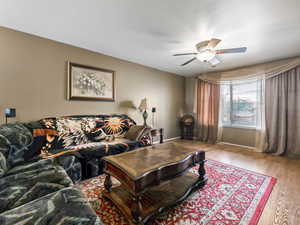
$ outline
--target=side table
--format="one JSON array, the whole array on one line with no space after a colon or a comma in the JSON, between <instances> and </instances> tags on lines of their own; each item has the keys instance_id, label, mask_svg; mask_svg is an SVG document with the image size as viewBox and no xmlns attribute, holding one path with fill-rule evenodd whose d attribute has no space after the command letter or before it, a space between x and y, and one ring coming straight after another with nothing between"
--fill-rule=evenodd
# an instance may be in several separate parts
<instances>
[{"instance_id":1,"label":"side table","mask_svg":"<svg viewBox=\"0 0 300 225\"><path fill-rule=\"evenodd\" d=\"M159 136L159 143L163 143L164 135L164 129L162 128L152 128L151 131L151 140L153 145L154 139L155 137Z\"/></svg>"}]
</instances>

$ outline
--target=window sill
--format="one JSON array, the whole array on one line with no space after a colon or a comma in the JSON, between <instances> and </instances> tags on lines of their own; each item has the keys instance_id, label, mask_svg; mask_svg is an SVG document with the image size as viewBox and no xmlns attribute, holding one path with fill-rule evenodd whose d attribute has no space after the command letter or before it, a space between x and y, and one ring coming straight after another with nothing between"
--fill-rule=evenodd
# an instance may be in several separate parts
<instances>
[{"instance_id":1,"label":"window sill","mask_svg":"<svg viewBox=\"0 0 300 225\"><path fill-rule=\"evenodd\" d=\"M221 127L226 128L233 128L240 129L253 130L257 130L256 127L246 126L232 125L225 125Z\"/></svg>"}]
</instances>

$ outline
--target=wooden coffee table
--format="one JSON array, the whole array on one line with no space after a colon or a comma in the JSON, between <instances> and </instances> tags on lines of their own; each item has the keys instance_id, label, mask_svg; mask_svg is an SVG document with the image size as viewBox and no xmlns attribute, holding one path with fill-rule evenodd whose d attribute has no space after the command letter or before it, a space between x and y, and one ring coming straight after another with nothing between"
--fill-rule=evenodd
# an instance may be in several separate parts
<instances>
[{"instance_id":1,"label":"wooden coffee table","mask_svg":"<svg viewBox=\"0 0 300 225\"><path fill-rule=\"evenodd\" d=\"M143 148L129 152L111 156L104 157L105 163L105 168L104 170L106 174L104 196L112 201L126 217L131 224L145 224L154 218L157 214L174 206L185 200L193 191L204 186L207 181L204 168L205 158L205 152L200 150L183 147L174 143L165 144ZM112 188L111 175L119 180L121 185ZM198 175L187 171L188 169L196 165L199 164Z\"/></svg>"}]
</instances>

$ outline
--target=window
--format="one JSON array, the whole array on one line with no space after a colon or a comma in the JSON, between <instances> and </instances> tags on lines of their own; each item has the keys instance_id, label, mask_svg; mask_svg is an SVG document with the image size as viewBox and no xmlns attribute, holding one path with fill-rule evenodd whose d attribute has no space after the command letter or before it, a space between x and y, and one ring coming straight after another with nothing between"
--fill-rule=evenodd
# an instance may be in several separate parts
<instances>
[{"instance_id":1,"label":"window","mask_svg":"<svg viewBox=\"0 0 300 225\"><path fill-rule=\"evenodd\" d=\"M258 112L260 106L261 98L261 81L254 81L256 82L251 82L239 84L227 84L221 85L221 121L223 126L251 127L256 127L258 122Z\"/></svg>"}]
</instances>

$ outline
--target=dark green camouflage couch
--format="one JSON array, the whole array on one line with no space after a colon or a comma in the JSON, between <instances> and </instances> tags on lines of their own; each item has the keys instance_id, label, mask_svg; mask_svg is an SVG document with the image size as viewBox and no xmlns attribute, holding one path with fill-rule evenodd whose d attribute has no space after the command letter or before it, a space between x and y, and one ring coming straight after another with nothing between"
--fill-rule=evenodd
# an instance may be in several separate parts
<instances>
[{"instance_id":1,"label":"dark green camouflage couch","mask_svg":"<svg viewBox=\"0 0 300 225\"><path fill-rule=\"evenodd\" d=\"M16 224L64 224L102 224L78 188L72 185L86 178L94 177L102 173L103 166L102 157L108 155L121 153L150 144L150 136L147 130L136 140L129 140L125 138L126 132L136 123L126 115L100 115L96 116L78 116L55 118L49 118L29 123L14 123L0 126L0 223L9 225ZM114 141L106 141L107 136L114 136Z\"/></svg>"},{"instance_id":2,"label":"dark green camouflage couch","mask_svg":"<svg viewBox=\"0 0 300 225\"><path fill-rule=\"evenodd\" d=\"M35 158L31 161L24 158L25 153L29 151L34 139L32 134L28 128L21 123L14 123L0 126L0 224L3 225L29 224L27 225L61 224L65 225L70 224L90 224L88 225L102 224L97 216L84 197L82 191L73 186L73 182L66 172L71 161L74 156L70 156L62 158L48 159L46 160Z\"/></svg>"}]
</instances>

